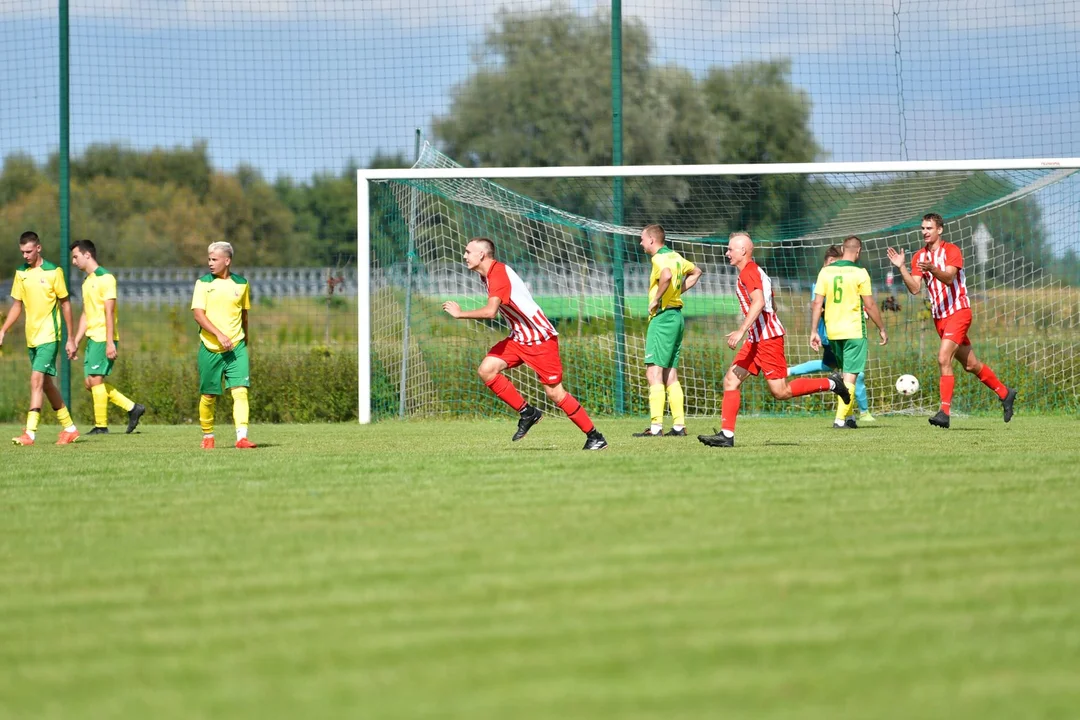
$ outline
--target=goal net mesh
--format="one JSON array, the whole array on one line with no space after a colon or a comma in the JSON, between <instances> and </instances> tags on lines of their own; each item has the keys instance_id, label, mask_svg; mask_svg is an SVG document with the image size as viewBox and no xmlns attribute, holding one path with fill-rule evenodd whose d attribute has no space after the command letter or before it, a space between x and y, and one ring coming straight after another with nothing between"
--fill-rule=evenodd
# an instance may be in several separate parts
<instances>
[{"instance_id":1,"label":"goal net mesh","mask_svg":"<svg viewBox=\"0 0 1080 720\"><path fill-rule=\"evenodd\" d=\"M624 224L612 225L612 179L574 177L522 180L432 179L423 177L370 183L373 417L508 413L475 373L489 347L509 333L503 321L455 321L441 310L447 299L473 310L486 303L486 288L461 258L470 237L487 236L495 242L498 258L515 269L558 330L567 387L591 413L648 414L644 362L649 260L638 244L641 229L651 221L664 224L670 246L704 270L700 283L684 296L686 328L679 370L689 417L719 415L722 378L734 357L724 338L742 322L734 289L736 272L725 259L728 232L748 228L755 240L755 259L774 281L776 307L787 332L786 355L790 366L821 358L808 345L813 284L828 247L855 233L865 242L860 264L868 270L891 340L877 347L873 324L865 382L870 413L928 412L937 406L937 338L925 294L910 296L886 255L889 246L911 253L923 245L918 229L923 214L936 211L946 219L944 238L962 248L974 319L970 334L977 355L1020 394L1022 411L1059 412L1077 408L1080 346L1080 291L1074 285L1080 221L1080 178L1069 169L625 178ZM761 381L744 383L742 409L752 413L812 413L832 409L832 396L813 395L790 402L775 402ZM958 366L953 411L973 414L999 410L996 396ZM521 366L509 374L529 402L545 407L546 399L533 371ZM457 167L449 158L427 145L415 169ZM903 398L892 388L897 376L911 372L923 383L918 394Z\"/></svg>"}]
</instances>

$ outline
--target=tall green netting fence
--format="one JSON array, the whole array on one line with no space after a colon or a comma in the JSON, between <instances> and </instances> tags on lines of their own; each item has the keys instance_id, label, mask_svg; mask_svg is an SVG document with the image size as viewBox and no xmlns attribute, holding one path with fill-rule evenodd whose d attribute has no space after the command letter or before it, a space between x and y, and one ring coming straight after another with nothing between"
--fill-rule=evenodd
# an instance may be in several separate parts
<instances>
[{"instance_id":1,"label":"tall green netting fence","mask_svg":"<svg viewBox=\"0 0 1080 720\"><path fill-rule=\"evenodd\" d=\"M70 0L71 238L91 238L120 281L121 360L114 381L152 408L146 421L185 422L195 418L194 361L196 334L187 304L210 241L227 240L236 247L236 270L252 280L253 417L259 422L349 419L356 417L356 168L412 165L416 128L450 157L469 166L598 165L612 162L611 37L608 6L585 0L410 0L374 3L351 0ZM1021 18L1011 0L881 2L765 0L647 2L622 0L624 162L656 164L1080 156L1080 59L1076 3L1055 0L1026 5ZM27 228L43 236L47 260L59 262L59 3L55 0L0 0L0 163L0 288L5 296L20 258L15 240ZM20 421L26 410L28 369L18 324L0 355L0 420ZM798 237L782 227L789 186L769 183L738 221L764 236ZM531 187L526 194L545 204L599 220L611 212L609 187L587 208L561 190ZM1053 240L1047 258L1070 283L1080 282L1075 240ZM642 224L655 202L630 189L625 224ZM77 419L89 421L89 405L78 361L71 382ZM612 250L610 233L580 238L591 258Z\"/></svg>"}]
</instances>

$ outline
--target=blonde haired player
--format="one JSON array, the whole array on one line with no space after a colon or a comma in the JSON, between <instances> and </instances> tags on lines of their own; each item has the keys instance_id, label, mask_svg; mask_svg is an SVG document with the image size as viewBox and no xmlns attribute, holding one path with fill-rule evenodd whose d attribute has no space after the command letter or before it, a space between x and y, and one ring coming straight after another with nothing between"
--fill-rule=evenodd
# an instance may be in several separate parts
<instances>
[{"instance_id":1,"label":"blonde haired player","mask_svg":"<svg viewBox=\"0 0 1080 720\"><path fill-rule=\"evenodd\" d=\"M215 448L214 425L216 401L221 392L223 379L233 398L233 415L236 432L236 449L248 449L257 447L247 438L249 417L248 394L250 367L247 345L250 302L249 284L245 278L230 271L234 248L228 242L215 242L208 246L208 264L210 271L196 282L191 306L196 322L201 327L198 361L201 395L199 408L200 422L203 433L202 449Z\"/></svg>"},{"instance_id":2,"label":"blonde haired player","mask_svg":"<svg viewBox=\"0 0 1080 720\"><path fill-rule=\"evenodd\" d=\"M677 375L684 329L682 294L695 286L703 271L667 246L665 230L660 224L650 224L641 233L641 248L651 257L651 266L648 309L649 317L645 351L646 377L649 387L650 427L633 437L658 437L663 435L663 419L665 395L671 410L673 425L667 436L686 436L684 400L683 391Z\"/></svg>"}]
</instances>

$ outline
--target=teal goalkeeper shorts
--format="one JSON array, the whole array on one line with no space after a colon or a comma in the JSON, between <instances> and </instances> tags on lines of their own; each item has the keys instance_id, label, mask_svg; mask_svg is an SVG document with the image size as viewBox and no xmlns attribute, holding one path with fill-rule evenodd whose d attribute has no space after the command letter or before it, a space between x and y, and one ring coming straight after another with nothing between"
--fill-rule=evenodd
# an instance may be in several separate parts
<instances>
[{"instance_id":1,"label":"teal goalkeeper shorts","mask_svg":"<svg viewBox=\"0 0 1080 720\"><path fill-rule=\"evenodd\" d=\"M645 365L658 365L663 368L677 368L681 353L681 348L684 332L684 321L681 311L675 307L662 311L653 317L649 323L646 337L645 356Z\"/></svg>"}]
</instances>

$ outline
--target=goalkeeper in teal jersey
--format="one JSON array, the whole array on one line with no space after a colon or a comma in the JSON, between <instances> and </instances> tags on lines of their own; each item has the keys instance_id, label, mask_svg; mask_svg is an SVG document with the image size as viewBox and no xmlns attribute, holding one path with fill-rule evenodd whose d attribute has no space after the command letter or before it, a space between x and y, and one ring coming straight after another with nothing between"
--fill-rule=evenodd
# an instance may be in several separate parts
<instances>
[{"instance_id":1,"label":"goalkeeper in teal jersey","mask_svg":"<svg viewBox=\"0 0 1080 720\"><path fill-rule=\"evenodd\" d=\"M788 375L793 376L822 372L831 372L840 368L830 346L826 330L824 317L818 322L818 331L823 347L823 354L821 360L811 360L789 368ZM855 398L859 413L859 420L863 422L877 422L868 409L868 397L865 382L865 371L857 373L855 384ZM826 267L842 257L842 252L837 246L833 245L827 249L823 266Z\"/></svg>"}]
</instances>

